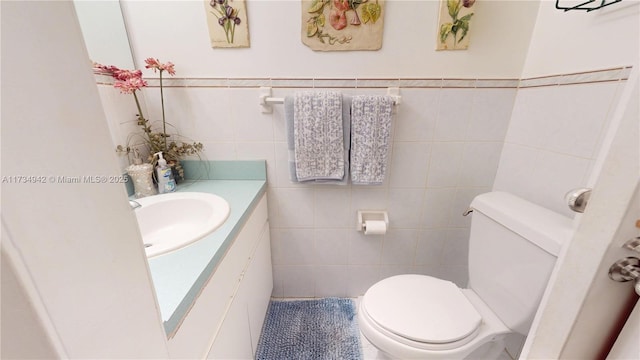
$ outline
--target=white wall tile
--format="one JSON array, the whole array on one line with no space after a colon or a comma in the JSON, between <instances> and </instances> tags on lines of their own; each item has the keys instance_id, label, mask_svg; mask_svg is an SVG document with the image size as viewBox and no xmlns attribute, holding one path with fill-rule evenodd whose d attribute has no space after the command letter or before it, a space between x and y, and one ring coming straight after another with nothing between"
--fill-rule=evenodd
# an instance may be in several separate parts
<instances>
[{"instance_id":1,"label":"white wall tile","mask_svg":"<svg viewBox=\"0 0 640 360\"><path fill-rule=\"evenodd\" d=\"M437 229L428 229L420 231L417 243L415 259L415 265L425 265L438 266L441 264L442 252L446 236L446 230L442 227Z\"/></svg>"},{"instance_id":2,"label":"white wall tile","mask_svg":"<svg viewBox=\"0 0 640 360\"><path fill-rule=\"evenodd\" d=\"M390 229L384 237L382 252L381 264L386 265L404 265L409 266L413 265L416 249L418 230L414 229Z\"/></svg>"},{"instance_id":3,"label":"white wall tile","mask_svg":"<svg viewBox=\"0 0 640 360\"><path fill-rule=\"evenodd\" d=\"M464 152L464 142L435 142L432 147L427 184L428 187L448 187L457 185L458 176Z\"/></svg>"},{"instance_id":4,"label":"white wall tile","mask_svg":"<svg viewBox=\"0 0 640 360\"><path fill-rule=\"evenodd\" d=\"M281 270L283 293L283 297L313 297L315 293L315 272L316 268L312 266L282 266Z\"/></svg>"},{"instance_id":5,"label":"white wall tile","mask_svg":"<svg viewBox=\"0 0 640 360\"><path fill-rule=\"evenodd\" d=\"M413 273L417 274L430 276L438 278L443 278L443 270L441 265L415 265L413 268Z\"/></svg>"},{"instance_id":6,"label":"white wall tile","mask_svg":"<svg viewBox=\"0 0 640 360\"><path fill-rule=\"evenodd\" d=\"M445 230L445 242L444 240L441 256L441 264L448 266L465 266L468 262L469 237L470 229L468 228L451 228Z\"/></svg>"},{"instance_id":7,"label":"white wall tile","mask_svg":"<svg viewBox=\"0 0 640 360\"><path fill-rule=\"evenodd\" d=\"M609 111L606 122L605 127L601 133L591 155L591 158L596 159L598 156L601 149L602 143L605 137L612 118L616 111L622 94L624 89L625 89L626 81L619 81L616 90L609 106Z\"/></svg>"},{"instance_id":8,"label":"white wall tile","mask_svg":"<svg viewBox=\"0 0 640 360\"><path fill-rule=\"evenodd\" d=\"M284 297L283 280L285 276L285 272L287 271L286 267L278 265L273 264L273 285L272 296L278 298Z\"/></svg>"},{"instance_id":9,"label":"white wall tile","mask_svg":"<svg viewBox=\"0 0 640 360\"><path fill-rule=\"evenodd\" d=\"M230 104L231 99L228 89L222 88L168 88L164 90L165 98L165 114L168 123L175 125L179 133L186 137L200 142L211 141L235 141L234 126ZM148 112L151 119L155 121L153 126L161 126L161 108L159 92L157 88L144 88Z\"/></svg>"},{"instance_id":10,"label":"white wall tile","mask_svg":"<svg viewBox=\"0 0 640 360\"><path fill-rule=\"evenodd\" d=\"M555 121L547 134L544 148L552 151L580 157L591 157L608 120L607 116L618 85L617 83L605 83L601 84L563 86L558 88L556 95L560 103L556 111Z\"/></svg>"},{"instance_id":11,"label":"white wall tile","mask_svg":"<svg viewBox=\"0 0 640 360\"><path fill-rule=\"evenodd\" d=\"M283 251L281 250L282 246L282 236L280 236L282 229L274 228L270 228L270 240L272 264L275 266L279 265L284 264L283 257Z\"/></svg>"},{"instance_id":12,"label":"white wall tile","mask_svg":"<svg viewBox=\"0 0 640 360\"><path fill-rule=\"evenodd\" d=\"M516 144L505 143L501 156L493 188L496 191L505 191L529 200L533 196L531 182L535 171L534 167L540 152L536 149Z\"/></svg>"},{"instance_id":13,"label":"white wall tile","mask_svg":"<svg viewBox=\"0 0 640 360\"><path fill-rule=\"evenodd\" d=\"M315 264L317 260L314 237L314 233L313 229L283 229L275 228L271 230L272 241L275 245L273 259L275 264L282 265L310 265Z\"/></svg>"},{"instance_id":14,"label":"white wall tile","mask_svg":"<svg viewBox=\"0 0 640 360\"><path fill-rule=\"evenodd\" d=\"M362 231L361 233L354 230L348 232L348 264L353 265L355 264L360 265L379 265L381 257L383 240L385 236L379 235L373 235L365 236Z\"/></svg>"},{"instance_id":15,"label":"white wall tile","mask_svg":"<svg viewBox=\"0 0 640 360\"><path fill-rule=\"evenodd\" d=\"M441 89L436 126L433 141L460 141L464 140L470 120L472 111L474 89Z\"/></svg>"},{"instance_id":16,"label":"white wall tile","mask_svg":"<svg viewBox=\"0 0 640 360\"><path fill-rule=\"evenodd\" d=\"M466 288L468 285L468 269L467 265L442 265L438 271L438 277L442 279L454 282L458 287L462 288Z\"/></svg>"},{"instance_id":17,"label":"white wall tile","mask_svg":"<svg viewBox=\"0 0 640 360\"><path fill-rule=\"evenodd\" d=\"M389 200L388 211L390 228L418 228L420 219L425 189L409 189L391 188L389 191Z\"/></svg>"},{"instance_id":18,"label":"white wall tile","mask_svg":"<svg viewBox=\"0 0 640 360\"><path fill-rule=\"evenodd\" d=\"M467 142L464 147L464 151L458 176L457 186L465 187L490 187L493 185L503 145L501 142Z\"/></svg>"},{"instance_id":19,"label":"white wall tile","mask_svg":"<svg viewBox=\"0 0 640 360\"><path fill-rule=\"evenodd\" d=\"M413 266L409 265L381 265L380 270L380 275L379 277L381 280L389 277L406 274L411 274L415 273Z\"/></svg>"},{"instance_id":20,"label":"white wall tile","mask_svg":"<svg viewBox=\"0 0 640 360\"><path fill-rule=\"evenodd\" d=\"M202 160L210 161L213 160L235 160L237 157L236 146L238 145L234 142L214 142L200 141L203 145L203 151L201 155Z\"/></svg>"},{"instance_id":21,"label":"white wall tile","mask_svg":"<svg viewBox=\"0 0 640 360\"><path fill-rule=\"evenodd\" d=\"M474 90L473 105L470 122L466 135L466 139L470 141L504 141L513 109L516 93L516 89L478 89Z\"/></svg>"},{"instance_id":22,"label":"white wall tile","mask_svg":"<svg viewBox=\"0 0 640 360\"><path fill-rule=\"evenodd\" d=\"M593 158L597 153L608 124L620 85L619 83L593 83L576 85L520 89L517 95L511 122L494 184L494 190L507 191L562 214L574 217L563 202L564 194L572 188L587 185L592 171Z\"/></svg>"},{"instance_id":23,"label":"white wall tile","mask_svg":"<svg viewBox=\"0 0 640 360\"><path fill-rule=\"evenodd\" d=\"M344 265L348 264L348 231L356 231L349 229L327 229L321 228L315 230L314 234L316 254L316 261L318 265Z\"/></svg>"},{"instance_id":24,"label":"white wall tile","mask_svg":"<svg viewBox=\"0 0 640 360\"><path fill-rule=\"evenodd\" d=\"M425 198L422 211L421 226L423 228L435 228L448 226L451 209L455 196L456 188L428 188L425 194Z\"/></svg>"},{"instance_id":25,"label":"white wall tile","mask_svg":"<svg viewBox=\"0 0 640 360\"><path fill-rule=\"evenodd\" d=\"M390 187L424 187L426 182L431 144L422 142L396 142L393 146L393 152L391 157L390 176Z\"/></svg>"},{"instance_id":26,"label":"white wall tile","mask_svg":"<svg viewBox=\"0 0 640 360\"><path fill-rule=\"evenodd\" d=\"M314 223L314 212L315 190L311 188L275 188L272 194L275 198L275 204L277 208L275 216L275 227L305 227L312 228Z\"/></svg>"},{"instance_id":27,"label":"white wall tile","mask_svg":"<svg viewBox=\"0 0 640 360\"><path fill-rule=\"evenodd\" d=\"M316 277L315 284L315 297L346 297L348 286L347 267L346 265L332 266L317 266L315 272Z\"/></svg>"},{"instance_id":28,"label":"white wall tile","mask_svg":"<svg viewBox=\"0 0 640 360\"><path fill-rule=\"evenodd\" d=\"M232 122L234 126L235 137L237 141L274 141L274 127L273 125L274 119L272 114L265 114L261 112L258 103L259 90L256 88L245 89L236 88L232 89L228 89L230 96L230 101L228 105L231 109Z\"/></svg>"},{"instance_id":29,"label":"white wall tile","mask_svg":"<svg viewBox=\"0 0 640 360\"><path fill-rule=\"evenodd\" d=\"M402 89L402 104L398 107L396 115L394 141L428 141L432 139L435 126L438 107L439 89Z\"/></svg>"},{"instance_id":30,"label":"white wall tile","mask_svg":"<svg viewBox=\"0 0 640 360\"><path fill-rule=\"evenodd\" d=\"M327 187L321 188L317 188L315 192L316 196L315 203L315 227L347 227L349 223L350 195L349 189L337 185L332 188Z\"/></svg>"},{"instance_id":31,"label":"white wall tile","mask_svg":"<svg viewBox=\"0 0 640 360\"><path fill-rule=\"evenodd\" d=\"M348 265L348 283L347 296L352 297L362 296L369 288L379 280L380 266L354 265Z\"/></svg>"},{"instance_id":32,"label":"white wall tile","mask_svg":"<svg viewBox=\"0 0 640 360\"><path fill-rule=\"evenodd\" d=\"M516 98L511 119L505 140L507 142L539 148L545 143L549 128L555 120L554 109L558 109L559 105L555 102L554 97L557 90L555 87L546 87L542 88L534 88L520 89Z\"/></svg>"}]
</instances>

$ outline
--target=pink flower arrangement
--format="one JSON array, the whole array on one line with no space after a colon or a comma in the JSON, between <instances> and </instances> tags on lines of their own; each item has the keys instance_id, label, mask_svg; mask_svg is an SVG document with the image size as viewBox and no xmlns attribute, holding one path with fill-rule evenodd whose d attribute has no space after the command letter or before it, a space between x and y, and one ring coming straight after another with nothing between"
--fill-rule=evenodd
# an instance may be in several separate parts
<instances>
[{"instance_id":1,"label":"pink flower arrangement","mask_svg":"<svg viewBox=\"0 0 640 360\"><path fill-rule=\"evenodd\" d=\"M162 123L163 127L161 133L152 131L149 121L143 115L139 100L136 92L142 88L147 86L147 82L142 79L142 71L121 69L111 65L108 66L97 63L92 64L95 72L113 77L114 79L114 87L118 89L125 94L133 94L138 111L137 117L138 123L146 135L146 141L150 150L150 160L154 162L153 154L162 150L165 154L165 158L170 162L174 162L181 176L183 176L181 167L178 162L180 157L188 155L197 155L203 150L203 144L195 142L191 144L182 142L168 141L171 135L167 133L164 105L163 86L163 72L165 71L171 75L176 75L173 62L161 63L158 59L148 58L145 61L147 69L153 69L154 72L159 71L160 75L160 85L162 112ZM125 150L122 146L118 146L116 150L130 152L129 146Z\"/></svg>"},{"instance_id":2,"label":"pink flower arrangement","mask_svg":"<svg viewBox=\"0 0 640 360\"><path fill-rule=\"evenodd\" d=\"M114 87L119 89L123 93L129 94L133 93L135 97L135 92L143 87L147 86L147 82L142 79L142 72L138 70L131 71L131 70L120 69L112 65L108 66L97 63L93 63L94 70L100 73L111 76L115 79Z\"/></svg>"},{"instance_id":3,"label":"pink flower arrangement","mask_svg":"<svg viewBox=\"0 0 640 360\"><path fill-rule=\"evenodd\" d=\"M158 59L151 58L147 58L145 61L147 69L153 69L154 72L159 71L160 83L161 102L162 114L163 134L166 134L166 124L164 104L163 86L162 79L162 75L164 71L167 71L171 76L175 75L174 64L171 62L167 62L166 64L160 63ZM167 135L164 139L165 145L165 150L167 147Z\"/></svg>"},{"instance_id":4,"label":"pink flower arrangement","mask_svg":"<svg viewBox=\"0 0 640 360\"><path fill-rule=\"evenodd\" d=\"M158 69L162 75L162 71L167 71L171 76L175 75L174 64L171 62L167 62L166 64L160 63L158 59L150 58L148 58L144 61L147 65L144 67L148 69L152 69L155 73Z\"/></svg>"}]
</instances>

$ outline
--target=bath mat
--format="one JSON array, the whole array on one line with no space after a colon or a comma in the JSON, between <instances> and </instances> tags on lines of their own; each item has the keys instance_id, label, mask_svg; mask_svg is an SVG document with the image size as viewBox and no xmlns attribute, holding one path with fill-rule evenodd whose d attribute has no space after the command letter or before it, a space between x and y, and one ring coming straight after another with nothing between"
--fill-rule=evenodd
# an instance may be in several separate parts
<instances>
[{"instance_id":1,"label":"bath mat","mask_svg":"<svg viewBox=\"0 0 640 360\"><path fill-rule=\"evenodd\" d=\"M329 360L339 359L358 360L362 359L361 347L354 302L350 299L336 298L326 298L311 300L271 300L261 335L256 351L256 360L283 360L287 359L306 360Z\"/></svg>"}]
</instances>

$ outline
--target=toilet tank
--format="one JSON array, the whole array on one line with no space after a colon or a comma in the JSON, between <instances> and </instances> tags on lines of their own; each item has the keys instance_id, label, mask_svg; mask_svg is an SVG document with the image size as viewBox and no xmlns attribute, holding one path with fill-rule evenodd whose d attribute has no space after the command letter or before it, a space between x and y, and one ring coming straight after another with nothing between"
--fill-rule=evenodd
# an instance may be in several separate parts
<instances>
[{"instance_id":1,"label":"toilet tank","mask_svg":"<svg viewBox=\"0 0 640 360\"><path fill-rule=\"evenodd\" d=\"M523 335L527 334L562 245L570 238L573 232L571 219L505 192L490 192L478 196L470 203L473 209L469 245L469 285L509 328Z\"/></svg>"}]
</instances>

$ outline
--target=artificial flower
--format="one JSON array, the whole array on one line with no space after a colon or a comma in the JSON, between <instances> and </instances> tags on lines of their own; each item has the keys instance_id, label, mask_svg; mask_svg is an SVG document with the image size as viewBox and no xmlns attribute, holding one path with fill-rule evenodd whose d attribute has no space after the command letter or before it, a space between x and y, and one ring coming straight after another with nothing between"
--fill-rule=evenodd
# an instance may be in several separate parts
<instances>
[{"instance_id":1,"label":"artificial flower","mask_svg":"<svg viewBox=\"0 0 640 360\"><path fill-rule=\"evenodd\" d=\"M476 0L463 0L463 6L466 8L470 8L474 4Z\"/></svg>"},{"instance_id":2,"label":"artificial flower","mask_svg":"<svg viewBox=\"0 0 640 360\"><path fill-rule=\"evenodd\" d=\"M333 0L333 4L335 9L337 9L341 11L346 11L350 9L349 1L347 0Z\"/></svg>"},{"instance_id":3,"label":"artificial flower","mask_svg":"<svg viewBox=\"0 0 640 360\"><path fill-rule=\"evenodd\" d=\"M347 20L345 12L334 8L330 11L329 21L332 27L337 30L341 30L345 28L347 25Z\"/></svg>"},{"instance_id":4,"label":"artificial flower","mask_svg":"<svg viewBox=\"0 0 640 360\"><path fill-rule=\"evenodd\" d=\"M146 65L145 68L154 70L154 72L158 70L162 72L163 71L167 71L171 76L175 75L174 65L172 62L168 62L164 64L160 63L158 59L151 58L147 58L145 61Z\"/></svg>"}]
</instances>

